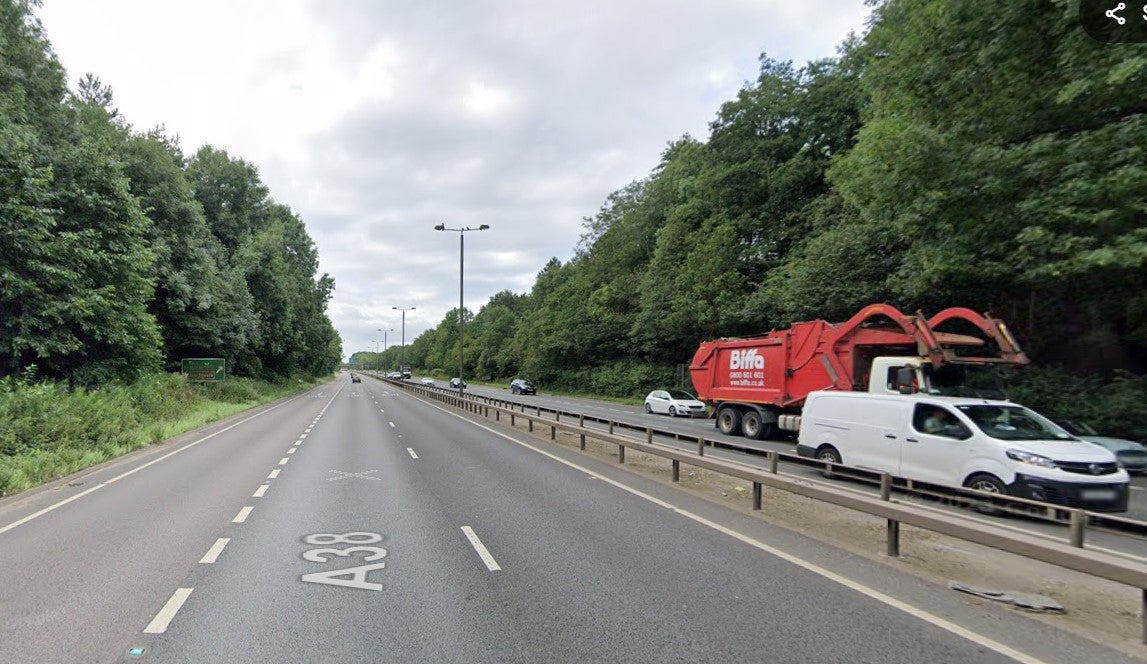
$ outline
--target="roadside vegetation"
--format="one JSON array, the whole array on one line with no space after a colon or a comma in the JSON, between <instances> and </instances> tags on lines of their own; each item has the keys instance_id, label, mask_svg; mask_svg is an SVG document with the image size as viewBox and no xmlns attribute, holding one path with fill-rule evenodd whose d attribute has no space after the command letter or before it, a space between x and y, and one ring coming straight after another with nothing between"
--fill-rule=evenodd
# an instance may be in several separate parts
<instances>
[{"instance_id":1,"label":"roadside vegetation","mask_svg":"<svg viewBox=\"0 0 1147 664\"><path fill-rule=\"evenodd\" d=\"M189 383L178 374L150 374L130 384L109 383L98 388L73 388L59 381L35 381L30 371L19 377L10 376L0 379L0 485L0 496L17 493L262 404L310 388L316 381L277 383L235 377L222 383Z\"/></svg>"},{"instance_id":2,"label":"roadside vegetation","mask_svg":"<svg viewBox=\"0 0 1147 664\"><path fill-rule=\"evenodd\" d=\"M0 496L18 491L297 390L336 370L341 358L341 341L325 311L335 283L328 275L317 275L318 254L302 219L288 207L273 200L252 164L206 144L190 156L161 128L138 132L115 108L112 90L88 73L73 91L35 13L40 0L0 0ZM187 385L178 374L183 358L223 358L228 379L220 385Z\"/></svg>"},{"instance_id":3,"label":"roadside vegetation","mask_svg":"<svg viewBox=\"0 0 1147 664\"><path fill-rule=\"evenodd\" d=\"M887 302L908 313L963 306L1004 319L1032 360L1032 366L1004 383L1012 397L1053 416L1084 415L1107 434L1147 440L1147 230L1147 113L1147 60L1139 52L1094 42L1078 27L1078 3L1040 0L875 0L868 32L846 39L834 57L799 65L762 54L759 76L717 109L707 139L672 137L651 174L612 193L586 225L571 260L545 259L529 293L498 292L477 312L465 311L467 376L526 377L547 388L632 397L677 384L702 340L762 333L803 320L843 321L870 303ZM406 361L420 371L458 366L458 310L453 310L406 349ZM356 359L396 368L398 348L380 354L360 353Z\"/></svg>"}]
</instances>

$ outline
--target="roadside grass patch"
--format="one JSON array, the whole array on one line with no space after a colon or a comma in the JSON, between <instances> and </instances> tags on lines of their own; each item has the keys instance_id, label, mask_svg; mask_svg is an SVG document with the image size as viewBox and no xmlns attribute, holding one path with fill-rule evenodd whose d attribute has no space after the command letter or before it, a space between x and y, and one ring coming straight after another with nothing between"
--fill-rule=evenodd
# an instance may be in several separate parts
<instances>
[{"instance_id":1,"label":"roadside grass patch","mask_svg":"<svg viewBox=\"0 0 1147 664\"><path fill-rule=\"evenodd\" d=\"M34 382L31 377L7 377L0 380L0 497L17 493L266 403L313 387L329 377L308 381L296 380L279 384L234 377L221 384L191 384L177 374L152 374L129 385L107 385L98 389L70 388L65 384L46 381Z\"/></svg>"}]
</instances>

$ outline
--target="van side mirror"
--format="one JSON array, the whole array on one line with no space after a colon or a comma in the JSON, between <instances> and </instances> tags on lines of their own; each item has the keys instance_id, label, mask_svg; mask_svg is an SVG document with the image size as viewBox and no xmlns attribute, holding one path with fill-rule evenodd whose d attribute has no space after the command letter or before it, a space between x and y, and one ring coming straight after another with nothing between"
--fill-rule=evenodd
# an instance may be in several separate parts
<instances>
[{"instance_id":1,"label":"van side mirror","mask_svg":"<svg viewBox=\"0 0 1147 664\"><path fill-rule=\"evenodd\" d=\"M899 394L912 394L917 391L913 386L915 379L915 372L913 368L905 366L897 368L896 373L896 381Z\"/></svg>"},{"instance_id":2,"label":"van side mirror","mask_svg":"<svg viewBox=\"0 0 1147 664\"><path fill-rule=\"evenodd\" d=\"M971 431L961 424L958 423L945 426L943 431L943 435L960 440L965 440L971 437L972 435Z\"/></svg>"}]
</instances>

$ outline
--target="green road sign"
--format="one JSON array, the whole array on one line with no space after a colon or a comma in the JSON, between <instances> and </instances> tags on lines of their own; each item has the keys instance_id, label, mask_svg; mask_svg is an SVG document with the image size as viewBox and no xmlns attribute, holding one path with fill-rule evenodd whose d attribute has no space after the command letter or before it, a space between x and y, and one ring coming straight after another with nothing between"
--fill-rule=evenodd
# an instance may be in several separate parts
<instances>
[{"instance_id":1,"label":"green road sign","mask_svg":"<svg viewBox=\"0 0 1147 664\"><path fill-rule=\"evenodd\" d=\"M225 378L225 360L221 358L184 358L181 364L181 372L189 381L208 382L223 382Z\"/></svg>"}]
</instances>

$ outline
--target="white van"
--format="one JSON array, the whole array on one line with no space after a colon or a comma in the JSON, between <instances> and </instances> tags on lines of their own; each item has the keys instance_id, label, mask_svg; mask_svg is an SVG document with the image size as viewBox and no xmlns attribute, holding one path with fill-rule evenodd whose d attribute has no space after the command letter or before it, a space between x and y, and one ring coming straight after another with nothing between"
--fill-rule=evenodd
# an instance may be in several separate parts
<instances>
[{"instance_id":1,"label":"white van","mask_svg":"<svg viewBox=\"0 0 1147 664\"><path fill-rule=\"evenodd\" d=\"M937 484L961 486L1102 512L1123 512L1128 508L1129 477L1109 450L1077 439L1041 415L1018 404L1005 401L923 395L886 395L857 392L819 391L808 395L803 410L797 450L799 455Z\"/></svg>"}]
</instances>

